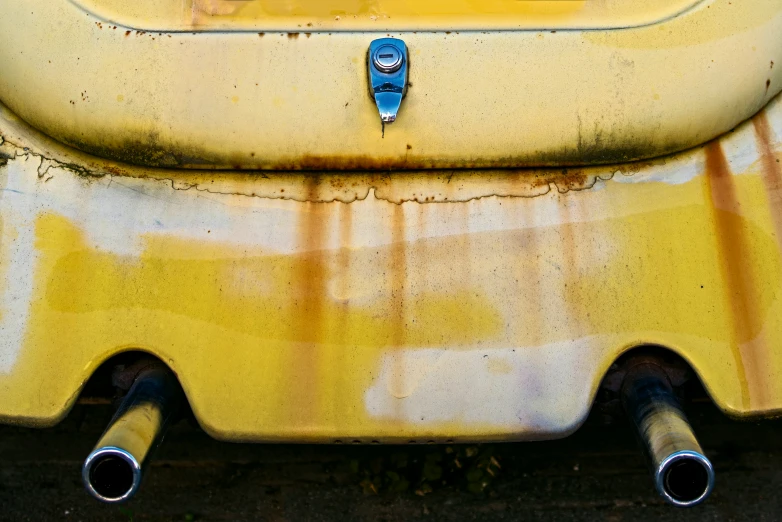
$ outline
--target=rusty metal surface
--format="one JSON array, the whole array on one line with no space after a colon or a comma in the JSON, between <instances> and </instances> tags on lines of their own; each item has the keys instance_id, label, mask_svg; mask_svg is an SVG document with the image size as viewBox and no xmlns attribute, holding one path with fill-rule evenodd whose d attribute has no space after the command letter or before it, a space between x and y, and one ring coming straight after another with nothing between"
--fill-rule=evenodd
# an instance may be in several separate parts
<instances>
[{"instance_id":1,"label":"rusty metal surface","mask_svg":"<svg viewBox=\"0 0 782 522\"><path fill-rule=\"evenodd\" d=\"M0 124L5 165L0 167L0 273L0 416L4 422L43 426L57 422L71 407L83 382L104 359L132 348L150 352L174 368L201 425L216 438L235 440L494 440L553 438L572 432L586 416L599 383L611 363L628 348L649 343L668 347L690 363L720 408L735 416L777 415L782 409L782 338L780 226L782 106L777 99L751 121L707 146L647 163L582 169L381 174L273 173L250 175L137 168L86 156L49 140L4 110Z\"/></svg>"},{"instance_id":2,"label":"rusty metal surface","mask_svg":"<svg viewBox=\"0 0 782 522\"><path fill-rule=\"evenodd\" d=\"M681 14L650 25L617 30L556 30L556 23L544 23L548 30L496 31L420 30L384 33L405 40L410 50L410 86L399 119L383 133L367 84L366 59L367 46L379 34L368 30L332 31L304 26L293 30L151 32L90 15L66 0L2 0L0 23L0 100L28 122L56 139L97 155L138 164L167 167L283 170L481 168L612 163L657 156L706 142L753 115L782 89L782 53L782 0L708 0ZM549 9L572 7L645 12L629 2L531 2ZM123 9L151 9L148 3L124 3ZM567 26L574 18L562 13L552 16Z\"/></svg>"}]
</instances>

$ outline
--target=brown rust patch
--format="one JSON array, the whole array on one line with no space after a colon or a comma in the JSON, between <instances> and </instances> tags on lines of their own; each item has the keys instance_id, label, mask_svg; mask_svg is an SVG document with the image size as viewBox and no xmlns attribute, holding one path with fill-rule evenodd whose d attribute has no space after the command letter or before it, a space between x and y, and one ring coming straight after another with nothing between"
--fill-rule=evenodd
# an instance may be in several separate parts
<instances>
[{"instance_id":1,"label":"brown rust patch","mask_svg":"<svg viewBox=\"0 0 782 522\"><path fill-rule=\"evenodd\" d=\"M586 186L588 177L584 172L583 169L562 169L560 175L549 179L548 181L556 183L559 192L566 192L574 190L578 190Z\"/></svg>"},{"instance_id":2,"label":"brown rust patch","mask_svg":"<svg viewBox=\"0 0 782 522\"><path fill-rule=\"evenodd\" d=\"M706 162L706 191L712 205L721 270L726 287L726 303L731 311L733 335L732 348L741 386L743 406L757 408L767 403L766 384L764 379L765 369L768 363L767 346L762 331L764 316L756 307L757 285L751 269L747 264L751 250L746 237L744 219L738 219L742 213L733 176L719 141L714 141L705 146Z\"/></svg>"},{"instance_id":3,"label":"brown rust patch","mask_svg":"<svg viewBox=\"0 0 782 522\"><path fill-rule=\"evenodd\" d=\"M289 39L296 39L299 37L300 33L296 32L288 32L287 35Z\"/></svg>"},{"instance_id":4,"label":"brown rust patch","mask_svg":"<svg viewBox=\"0 0 782 522\"><path fill-rule=\"evenodd\" d=\"M121 176L127 176L129 175L128 171L118 166L114 165L104 165L102 169L112 175Z\"/></svg>"}]
</instances>

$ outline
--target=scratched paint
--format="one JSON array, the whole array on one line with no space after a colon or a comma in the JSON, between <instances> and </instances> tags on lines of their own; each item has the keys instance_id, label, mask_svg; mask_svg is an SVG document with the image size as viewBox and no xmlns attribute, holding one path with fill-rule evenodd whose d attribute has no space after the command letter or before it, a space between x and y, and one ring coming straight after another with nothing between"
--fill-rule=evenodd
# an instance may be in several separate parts
<instances>
[{"instance_id":1,"label":"scratched paint","mask_svg":"<svg viewBox=\"0 0 782 522\"><path fill-rule=\"evenodd\" d=\"M0 120L1 151L9 160L0 169L1 204L0 269L6 281L0 296L0 417L6 422L45 426L63 417L91 372L110 355L133 349L148 350L176 370L198 420L214 437L231 440L358 440L534 439L560 436L575 429L587 413L605 370L624 350L647 342L670 347L690 362L721 409L738 416L778 414L782 409L782 355L772 348L782 342L782 260L776 225L775 164L781 152L782 104L775 100L762 116L707 147L643 164L573 169L392 174L272 173L262 176L146 169L95 159L52 142L4 111Z\"/></svg>"}]
</instances>

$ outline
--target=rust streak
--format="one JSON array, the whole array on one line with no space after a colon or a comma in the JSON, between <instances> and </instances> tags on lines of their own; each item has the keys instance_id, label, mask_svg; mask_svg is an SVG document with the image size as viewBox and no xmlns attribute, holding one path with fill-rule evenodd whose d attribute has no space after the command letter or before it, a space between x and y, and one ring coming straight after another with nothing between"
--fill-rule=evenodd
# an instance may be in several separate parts
<instances>
[{"instance_id":1,"label":"rust streak","mask_svg":"<svg viewBox=\"0 0 782 522\"><path fill-rule=\"evenodd\" d=\"M762 179L766 189L769 203L769 207L774 225L777 242L782 250L782 165L778 160L771 144L773 132L766 117L765 111L761 111L753 120L757 143L762 163Z\"/></svg>"},{"instance_id":2,"label":"rust streak","mask_svg":"<svg viewBox=\"0 0 782 522\"><path fill-rule=\"evenodd\" d=\"M300 247L304 252L300 270L293 282L294 315L290 322L293 335L301 339L304 343L293 348L291 366L297 374L297 379L292 379L288 399L291 403L290 410L290 421L299 425L306 425L314 420L318 403L319 361L319 343L324 332L324 301L327 292L324 253L326 223L322 211L325 207L312 203L306 203L307 207L298 226L297 234ZM313 201L318 197L320 182L319 176L307 176L307 197Z\"/></svg>"},{"instance_id":3,"label":"rust streak","mask_svg":"<svg viewBox=\"0 0 782 522\"><path fill-rule=\"evenodd\" d=\"M558 228L562 242L562 257L560 261L564 281L579 281L579 250L578 239L575 228L571 204L575 206L577 199L563 195L559 197L561 201L561 224ZM577 321L581 319L578 308L575 307L572 299L565 299L567 310L567 315L571 320L564 322L569 328L569 335L574 339L582 336L583 332L577 330L582 325ZM573 293L573 289L564 288L560 290L567 296L568 291Z\"/></svg>"},{"instance_id":4,"label":"rust streak","mask_svg":"<svg viewBox=\"0 0 782 522\"><path fill-rule=\"evenodd\" d=\"M740 217L742 213L730 167L719 142L714 141L705 146L706 160L706 189L712 205L720 261L726 288L726 296L731 312L733 335L732 351L738 371L744 408L757 407L766 402L763 378L764 368L767 358L763 353L767 348L761 334L762 318L756 307L755 298L757 294L754 278L746 263L750 250ZM756 334L759 342L753 342Z\"/></svg>"},{"instance_id":5,"label":"rust streak","mask_svg":"<svg viewBox=\"0 0 782 522\"><path fill-rule=\"evenodd\" d=\"M351 258L353 254L351 248L353 241L353 207L348 204L340 203L338 208L339 230L339 248L336 261L338 273L334 275L338 287L340 309L336 315L337 319L337 327L338 343L344 349L338 349L327 352L332 367L344 367L346 355L351 352L347 346L350 342L351 323L350 318L351 303L350 299L351 291ZM346 374L340 372L334 379L333 386L338 390L345 390L349 385L349 379ZM340 404L330 404L332 415L341 415Z\"/></svg>"},{"instance_id":6,"label":"rust streak","mask_svg":"<svg viewBox=\"0 0 782 522\"><path fill-rule=\"evenodd\" d=\"M464 204L455 206L455 214L454 219L458 224L458 228L461 232L458 236L454 238L455 242L454 257L454 270L459 276L461 283L466 286L473 282L472 257L472 242L473 236L469 233L470 227L470 222L471 204ZM469 325L472 317L469 314L461 319Z\"/></svg>"},{"instance_id":7,"label":"rust streak","mask_svg":"<svg viewBox=\"0 0 782 522\"><path fill-rule=\"evenodd\" d=\"M348 204L341 203L339 207L340 248L338 256L338 267L340 272L338 277L340 282L340 296L348 295L350 286L351 275L350 272L350 258L351 254L350 247L352 241L353 229L353 214L352 207Z\"/></svg>"},{"instance_id":8,"label":"rust streak","mask_svg":"<svg viewBox=\"0 0 782 522\"><path fill-rule=\"evenodd\" d=\"M404 205L400 204L393 207L391 219L391 254L390 259L391 313L390 322L392 326L392 338L390 344L394 349L406 345L406 320L405 313L406 309L405 294L407 284L407 268L405 222ZM396 357L393 374L393 388L398 390L404 388L403 361ZM395 401L396 416L401 418L402 414L401 407L401 401Z\"/></svg>"},{"instance_id":9,"label":"rust streak","mask_svg":"<svg viewBox=\"0 0 782 522\"><path fill-rule=\"evenodd\" d=\"M516 222L516 229L519 233L513 236L518 239L513 245L517 260L514 275L517 289L517 325L507 324L507 328L517 328L519 324L523 328L518 345L530 344L536 347L544 343L544 332L550 327L546 323L548 317L542 307L536 304L543 302L544 266L550 266L545 261L552 261L537 257L533 260L529 253L541 251L543 243L541 239L543 233L540 228L528 225L534 223L535 213L534 207L523 205L514 206L515 211L513 218ZM519 387L528 385L520 381ZM552 263L557 263L556 258Z\"/></svg>"}]
</instances>

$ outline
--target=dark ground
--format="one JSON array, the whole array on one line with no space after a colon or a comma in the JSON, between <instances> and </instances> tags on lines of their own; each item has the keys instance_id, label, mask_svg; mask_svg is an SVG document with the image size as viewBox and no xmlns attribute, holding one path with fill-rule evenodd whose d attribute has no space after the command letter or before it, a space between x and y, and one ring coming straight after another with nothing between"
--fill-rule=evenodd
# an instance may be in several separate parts
<instances>
[{"instance_id":1,"label":"dark ground","mask_svg":"<svg viewBox=\"0 0 782 522\"><path fill-rule=\"evenodd\" d=\"M77 406L67 420L54 429L40 430L0 427L0 520L32 520L267 520L271 521L554 520L574 521L699 520L741 521L782 520L782 421L743 423L727 420L707 402L691 406L687 411L718 474L715 492L706 504L688 511L669 507L656 495L635 441L624 421L607 424L596 414L574 435L563 441L472 446L242 445L215 442L185 421L178 424L168 436L135 500L124 506L104 506L85 494L80 481L80 465L112 414L109 406Z\"/></svg>"}]
</instances>

